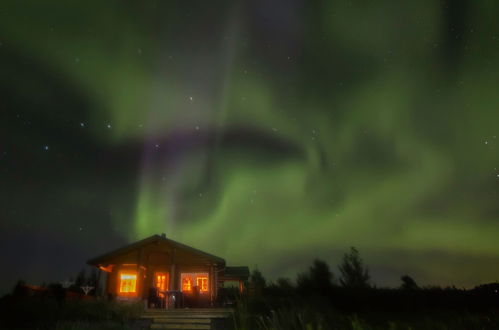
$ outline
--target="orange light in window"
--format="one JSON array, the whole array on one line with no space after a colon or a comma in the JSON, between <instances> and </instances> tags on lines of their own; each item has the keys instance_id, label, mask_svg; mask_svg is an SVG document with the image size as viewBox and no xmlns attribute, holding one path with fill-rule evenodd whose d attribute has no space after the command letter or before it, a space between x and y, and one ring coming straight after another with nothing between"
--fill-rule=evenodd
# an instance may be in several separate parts
<instances>
[{"instance_id":1,"label":"orange light in window","mask_svg":"<svg viewBox=\"0 0 499 330\"><path fill-rule=\"evenodd\" d=\"M202 277L197 277L196 282L198 287L201 292L207 292L208 290L208 278L204 276Z\"/></svg>"},{"instance_id":2,"label":"orange light in window","mask_svg":"<svg viewBox=\"0 0 499 330\"><path fill-rule=\"evenodd\" d=\"M185 277L182 282L182 291L191 291L192 289L192 285L191 278L189 277Z\"/></svg>"},{"instance_id":3,"label":"orange light in window","mask_svg":"<svg viewBox=\"0 0 499 330\"><path fill-rule=\"evenodd\" d=\"M156 286L159 291L165 291L166 287L166 275L162 274L157 274L156 277Z\"/></svg>"},{"instance_id":4,"label":"orange light in window","mask_svg":"<svg viewBox=\"0 0 499 330\"><path fill-rule=\"evenodd\" d=\"M136 274L122 273L120 276L120 293L135 293L136 291L136 286L137 276Z\"/></svg>"}]
</instances>

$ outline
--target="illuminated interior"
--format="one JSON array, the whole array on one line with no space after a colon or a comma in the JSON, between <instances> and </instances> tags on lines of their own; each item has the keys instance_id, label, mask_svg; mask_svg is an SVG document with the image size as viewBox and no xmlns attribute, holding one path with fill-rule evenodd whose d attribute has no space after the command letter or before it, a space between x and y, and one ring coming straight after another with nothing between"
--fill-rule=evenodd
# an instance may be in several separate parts
<instances>
[{"instance_id":1,"label":"illuminated interior","mask_svg":"<svg viewBox=\"0 0 499 330\"><path fill-rule=\"evenodd\" d=\"M182 291L192 291L192 281L190 277L184 277L182 280Z\"/></svg>"},{"instance_id":2,"label":"illuminated interior","mask_svg":"<svg viewBox=\"0 0 499 330\"><path fill-rule=\"evenodd\" d=\"M201 292L207 292L208 290L208 277L204 276L198 276L196 279L197 286L198 286Z\"/></svg>"},{"instance_id":3,"label":"illuminated interior","mask_svg":"<svg viewBox=\"0 0 499 330\"><path fill-rule=\"evenodd\" d=\"M183 292L192 292L195 285L198 288L200 293L205 293L209 291L209 280L208 273L181 273L181 288Z\"/></svg>"},{"instance_id":4,"label":"illuminated interior","mask_svg":"<svg viewBox=\"0 0 499 330\"><path fill-rule=\"evenodd\" d=\"M121 273L120 276L120 287L119 292L122 293L135 293L136 291L137 276L136 274L128 273Z\"/></svg>"},{"instance_id":5,"label":"illuminated interior","mask_svg":"<svg viewBox=\"0 0 499 330\"><path fill-rule=\"evenodd\" d=\"M162 297L164 296L162 292L161 294L161 291L166 291L168 288L168 274L166 273L155 273L155 286L158 290L160 293L158 294Z\"/></svg>"}]
</instances>

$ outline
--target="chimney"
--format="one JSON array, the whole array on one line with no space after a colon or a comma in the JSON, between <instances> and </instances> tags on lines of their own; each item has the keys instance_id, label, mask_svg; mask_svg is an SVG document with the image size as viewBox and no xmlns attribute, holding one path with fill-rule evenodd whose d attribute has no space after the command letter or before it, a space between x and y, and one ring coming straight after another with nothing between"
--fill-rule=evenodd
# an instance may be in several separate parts
<instances>
[{"instance_id":1,"label":"chimney","mask_svg":"<svg viewBox=\"0 0 499 330\"><path fill-rule=\"evenodd\" d=\"M166 237L165 233L161 233L161 237L166 239Z\"/></svg>"}]
</instances>

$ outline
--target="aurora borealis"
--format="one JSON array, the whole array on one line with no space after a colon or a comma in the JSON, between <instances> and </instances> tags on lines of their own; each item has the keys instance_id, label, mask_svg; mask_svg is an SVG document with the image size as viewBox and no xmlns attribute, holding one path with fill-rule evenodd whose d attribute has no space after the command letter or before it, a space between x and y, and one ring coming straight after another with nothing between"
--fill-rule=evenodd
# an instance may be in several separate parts
<instances>
[{"instance_id":1,"label":"aurora borealis","mask_svg":"<svg viewBox=\"0 0 499 330\"><path fill-rule=\"evenodd\" d=\"M44 1L4 1L0 4L1 114L0 171L2 252L0 260L7 270L1 289L8 291L19 277L33 282L55 280L79 270L86 259L153 234L165 232L168 237L225 258L231 265L257 266L271 279L281 276L294 277L317 257L328 261L333 269L350 246L358 247L377 285L398 285L401 274L409 274L422 284L468 286L499 280L499 22L497 1L341 1L281 1Z\"/></svg>"}]
</instances>

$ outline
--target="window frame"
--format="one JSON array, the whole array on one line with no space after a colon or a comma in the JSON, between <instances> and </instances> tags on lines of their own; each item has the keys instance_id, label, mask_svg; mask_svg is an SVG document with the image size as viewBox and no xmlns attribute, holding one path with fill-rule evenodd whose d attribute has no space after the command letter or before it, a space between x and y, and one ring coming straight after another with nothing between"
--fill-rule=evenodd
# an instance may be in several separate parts
<instances>
[{"instance_id":1,"label":"window frame","mask_svg":"<svg viewBox=\"0 0 499 330\"><path fill-rule=\"evenodd\" d=\"M118 288L118 295L123 296L134 296L138 294L138 275L136 271L125 270L120 272L119 271L118 281L119 279ZM123 278L127 276L131 278Z\"/></svg>"},{"instance_id":2,"label":"window frame","mask_svg":"<svg viewBox=\"0 0 499 330\"><path fill-rule=\"evenodd\" d=\"M196 284L198 287L200 292L209 292L209 283L208 276L203 275L201 276L196 276ZM205 289L203 289L203 280L206 281L205 285ZM200 286L199 280L201 280L201 284Z\"/></svg>"}]
</instances>

